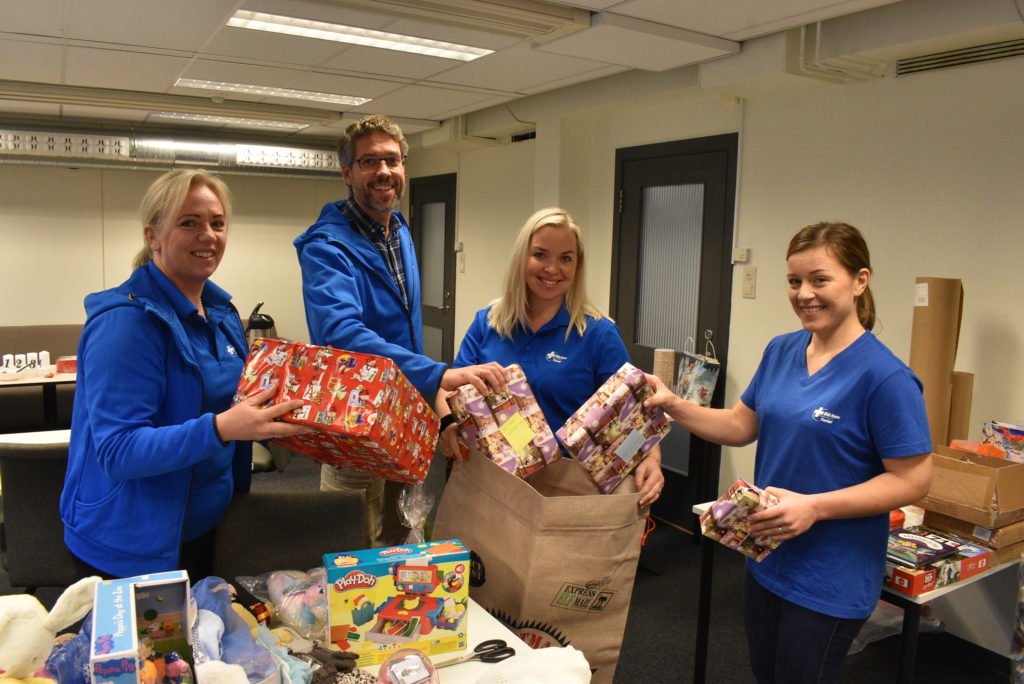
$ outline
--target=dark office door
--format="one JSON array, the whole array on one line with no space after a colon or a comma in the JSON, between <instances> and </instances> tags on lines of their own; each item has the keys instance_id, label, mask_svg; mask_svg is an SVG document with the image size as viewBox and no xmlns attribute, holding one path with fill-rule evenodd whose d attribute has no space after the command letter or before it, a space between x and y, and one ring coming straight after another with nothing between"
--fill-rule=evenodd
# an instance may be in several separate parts
<instances>
[{"instance_id":1,"label":"dark office door","mask_svg":"<svg viewBox=\"0 0 1024 684\"><path fill-rule=\"evenodd\" d=\"M614 235L616 260L613 266L612 312L621 330L633 363L650 372L655 351L658 347L683 351L690 338L702 354L709 340L722 363L719 382L711 406L722 407L731 297L731 257L738 135L728 135L620 149L616 155L617 209ZM653 513L688 528L694 527L693 503L717 497L720 447L694 437L677 425L661 445L667 485Z\"/></svg>"},{"instance_id":2,"label":"dark office door","mask_svg":"<svg viewBox=\"0 0 1024 684\"><path fill-rule=\"evenodd\" d=\"M456 173L410 179L410 228L417 252L422 288L421 314L423 319L424 351L426 355L436 360L450 363L454 360L455 229Z\"/></svg>"}]
</instances>

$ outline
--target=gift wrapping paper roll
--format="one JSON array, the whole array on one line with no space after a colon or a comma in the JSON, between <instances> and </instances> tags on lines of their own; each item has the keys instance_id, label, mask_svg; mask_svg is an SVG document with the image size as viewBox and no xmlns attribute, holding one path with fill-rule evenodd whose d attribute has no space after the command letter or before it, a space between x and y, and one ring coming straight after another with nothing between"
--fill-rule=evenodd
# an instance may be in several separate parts
<instances>
[{"instance_id":1,"label":"gift wrapping paper roll","mask_svg":"<svg viewBox=\"0 0 1024 684\"><path fill-rule=\"evenodd\" d=\"M663 381L667 387L672 388L675 386L674 373L676 350L660 348L654 350L653 370L653 374Z\"/></svg>"},{"instance_id":2,"label":"gift wrapping paper roll","mask_svg":"<svg viewBox=\"0 0 1024 684\"><path fill-rule=\"evenodd\" d=\"M955 362L963 308L963 289L960 279L925 277L917 277L911 337L910 366L924 385L923 391L933 444L947 445L953 382L953 369Z\"/></svg>"},{"instance_id":3,"label":"gift wrapping paper roll","mask_svg":"<svg viewBox=\"0 0 1024 684\"><path fill-rule=\"evenodd\" d=\"M952 387L947 442L956 439L967 440L969 435L974 379L974 374L965 372L954 371L952 375Z\"/></svg>"}]
</instances>

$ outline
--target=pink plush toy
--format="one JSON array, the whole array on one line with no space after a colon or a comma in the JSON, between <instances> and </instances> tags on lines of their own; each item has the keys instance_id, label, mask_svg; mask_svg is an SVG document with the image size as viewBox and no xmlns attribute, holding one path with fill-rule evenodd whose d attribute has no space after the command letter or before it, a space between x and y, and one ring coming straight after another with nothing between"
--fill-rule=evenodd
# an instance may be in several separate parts
<instances>
[{"instance_id":1,"label":"pink plush toy","mask_svg":"<svg viewBox=\"0 0 1024 684\"><path fill-rule=\"evenodd\" d=\"M297 571L282 571L271 573L267 579L267 590L275 612L282 623L293 629L301 636L308 639L323 640L326 634L326 618L325 573L322 567L306 573Z\"/></svg>"}]
</instances>

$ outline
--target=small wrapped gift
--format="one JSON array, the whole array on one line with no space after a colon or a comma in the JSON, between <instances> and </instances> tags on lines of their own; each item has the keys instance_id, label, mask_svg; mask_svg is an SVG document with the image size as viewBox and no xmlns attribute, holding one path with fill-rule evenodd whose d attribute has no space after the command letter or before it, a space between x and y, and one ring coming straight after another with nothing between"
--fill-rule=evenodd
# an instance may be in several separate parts
<instances>
[{"instance_id":1,"label":"small wrapped gift","mask_svg":"<svg viewBox=\"0 0 1024 684\"><path fill-rule=\"evenodd\" d=\"M603 493L611 491L636 467L643 458L668 432L670 427L664 412L659 408L644 408L642 401L653 393L642 371L627 362L601 386L567 421L556 433L566 448L585 468Z\"/></svg>"},{"instance_id":2,"label":"small wrapped gift","mask_svg":"<svg viewBox=\"0 0 1024 684\"><path fill-rule=\"evenodd\" d=\"M236 402L252 396L277 381L277 393L270 403L275 404L295 399L303 400L303 407L281 418L286 422L304 424L316 428L313 433L272 440L285 447L308 455L320 462L342 467L371 472L392 481L421 482L425 479L438 438L438 419L419 393L392 360L383 357L273 339L257 338L253 343L235 395Z\"/></svg>"},{"instance_id":3,"label":"small wrapped gift","mask_svg":"<svg viewBox=\"0 0 1024 684\"><path fill-rule=\"evenodd\" d=\"M507 366L511 376L505 392L483 395L472 385L463 385L445 398L456 420L460 450L464 459L470 448L478 449L507 471L523 478L547 464L561 457L555 438L526 379L524 372L517 363Z\"/></svg>"},{"instance_id":4,"label":"small wrapped gift","mask_svg":"<svg viewBox=\"0 0 1024 684\"><path fill-rule=\"evenodd\" d=\"M743 480L737 480L700 518L702 534L759 562L779 546L780 542L768 536L756 536L749 533L747 515L775 505L779 502L776 497Z\"/></svg>"}]
</instances>

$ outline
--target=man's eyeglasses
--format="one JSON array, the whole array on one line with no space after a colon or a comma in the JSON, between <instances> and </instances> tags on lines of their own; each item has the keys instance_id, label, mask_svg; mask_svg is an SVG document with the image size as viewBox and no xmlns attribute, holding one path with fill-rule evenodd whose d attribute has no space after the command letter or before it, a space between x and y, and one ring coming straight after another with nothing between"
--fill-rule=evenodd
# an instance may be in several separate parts
<instances>
[{"instance_id":1,"label":"man's eyeglasses","mask_svg":"<svg viewBox=\"0 0 1024 684\"><path fill-rule=\"evenodd\" d=\"M376 170L379 166L381 162L384 162L388 168L394 169L402 165L406 159L406 155L398 156L376 157L363 157L354 160L354 164L357 164L361 170L366 171Z\"/></svg>"}]
</instances>

